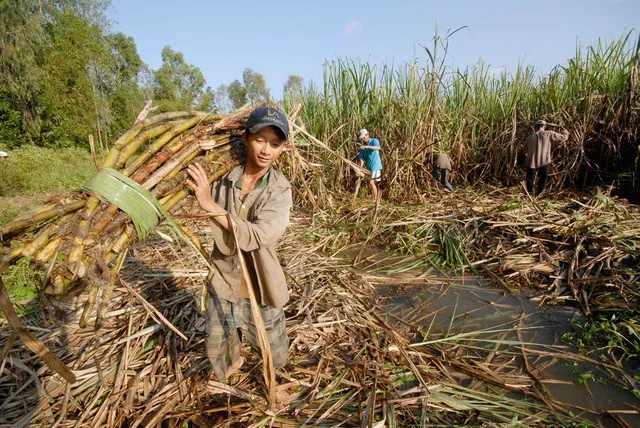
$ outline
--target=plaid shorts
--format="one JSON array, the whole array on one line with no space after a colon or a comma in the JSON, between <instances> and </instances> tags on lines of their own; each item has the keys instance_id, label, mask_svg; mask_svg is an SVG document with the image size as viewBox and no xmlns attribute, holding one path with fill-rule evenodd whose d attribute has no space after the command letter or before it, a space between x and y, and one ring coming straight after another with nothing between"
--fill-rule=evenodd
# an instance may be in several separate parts
<instances>
[{"instance_id":1,"label":"plaid shorts","mask_svg":"<svg viewBox=\"0 0 640 428\"><path fill-rule=\"evenodd\" d=\"M237 303L221 299L217 295L208 292L206 302L206 327L208 336L206 343L207 355L212 365L216 378L220 381L226 380L225 374L228 367L240 358L241 338L238 329L240 329L253 349L260 353L260 347L258 342L257 329L252 317L250 300L245 298L238 299ZM278 368L282 367L287 363L288 357L289 342L286 332L285 318L283 309L270 306L261 306L260 310L270 346L274 367Z\"/></svg>"}]
</instances>

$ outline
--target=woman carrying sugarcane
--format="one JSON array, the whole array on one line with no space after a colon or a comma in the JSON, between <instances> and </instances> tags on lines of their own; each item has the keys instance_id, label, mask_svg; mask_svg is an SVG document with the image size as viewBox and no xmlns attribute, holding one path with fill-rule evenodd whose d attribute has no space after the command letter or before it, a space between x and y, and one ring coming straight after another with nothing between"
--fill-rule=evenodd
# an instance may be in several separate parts
<instances>
[{"instance_id":1,"label":"woman carrying sugarcane","mask_svg":"<svg viewBox=\"0 0 640 428\"><path fill-rule=\"evenodd\" d=\"M187 184L194 192L200 207L212 216L212 231L215 243L212 255L213 274L210 278L206 302L207 355L213 367L213 371L218 381L224 381L242 366L244 359L241 354L241 331L255 350L259 348L257 327L251 312L250 293L252 289L259 305L275 369L284 366L288 359L289 342L286 333L283 305L288 301L289 295L285 277L276 255L274 247L289 224L289 214L292 204L291 185L281 172L271 166L285 149L289 133L289 126L285 115L273 107L259 107L250 114L242 137L247 149L247 158L244 164L233 169L210 186L205 170L197 163L189 166Z\"/></svg>"}]
</instances>

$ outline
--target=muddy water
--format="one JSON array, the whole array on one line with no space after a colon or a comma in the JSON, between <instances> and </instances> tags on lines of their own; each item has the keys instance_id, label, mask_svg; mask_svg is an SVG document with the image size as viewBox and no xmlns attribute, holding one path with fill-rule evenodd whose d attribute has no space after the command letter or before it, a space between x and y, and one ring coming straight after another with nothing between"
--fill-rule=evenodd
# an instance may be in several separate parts
<instances>
[{"instance_id":1,"label":"muddy water","mask_svg":"<svg viewBox=\"0 0 640 428\"><path fill-rule=\"evenodd\" d=\"M382 308L390 322L401 320L414 326L423 333L428 332L428 340L460 333L482 330L502 330L494 333L482 333L481 337L488 339L519 340L516 329L520 330L521 341L545 345L559 345L572 354L576 351L561 341L561 336L571 330L571 319L580 317L579 311L570 308L546 307L541 310L524 292L512 294L504 289L494 288L482 278L468 277L451 279L443 278L430 285L420 285L410 284L379 287L379 296ZM631 425L640 427L640 400L631 393L622 389L620 382L605 373L601 365L595 363L565 360L551 356L544 358L532 356L528 359L537 368L543 367L537 375L553 398L576 407L571 411L605 426L614 421L604 419L597 414L607 411ZM581 374L586 383L578 381ZM535 349L550 349L543 346Z\"/></svg>"}]
</instances>

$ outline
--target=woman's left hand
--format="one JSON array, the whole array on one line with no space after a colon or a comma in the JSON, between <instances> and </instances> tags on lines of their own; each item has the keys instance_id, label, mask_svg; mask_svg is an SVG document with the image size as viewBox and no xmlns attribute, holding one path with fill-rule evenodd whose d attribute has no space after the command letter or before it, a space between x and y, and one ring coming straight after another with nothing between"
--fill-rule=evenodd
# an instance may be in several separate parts
<instances>
[{"instance_id":1,"label":"woman's left hand","mask_svg":"<svg viewBox=\"0 0 640 428\"><path fill-rule=\"evenodd\" d=\"M202 209L211 213L215 213L219 214L225 212L214 200L211 194L211 188L206 171L205 172L204 168L197 162L188 166L187 171L192 180L187 179L187 186L192 189L197 200Z\"/></svg>"}]
</instances>

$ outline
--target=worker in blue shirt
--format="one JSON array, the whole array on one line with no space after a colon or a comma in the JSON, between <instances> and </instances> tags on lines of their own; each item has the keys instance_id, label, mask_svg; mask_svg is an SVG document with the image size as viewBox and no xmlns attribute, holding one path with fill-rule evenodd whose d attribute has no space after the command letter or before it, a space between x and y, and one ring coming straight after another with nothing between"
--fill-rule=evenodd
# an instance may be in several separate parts
<instances>
[{"instance_id":1,"label":"worker in blue shirt","mask_svg":"<svg viewBox=\"0 0 640 428\"><path fill-rule=\"evenodd\" d=\"M371 172L371 178L368 183L375 201L377 201L379 191L377 185L381 180L381 176L382 164L380 154L380 141L369 136L369 132L365 129L361 129L359 132L359 139L361 143L358 159L359 158L360 167L365 166L367 170Z\"/></svg>"}]
</instances>

